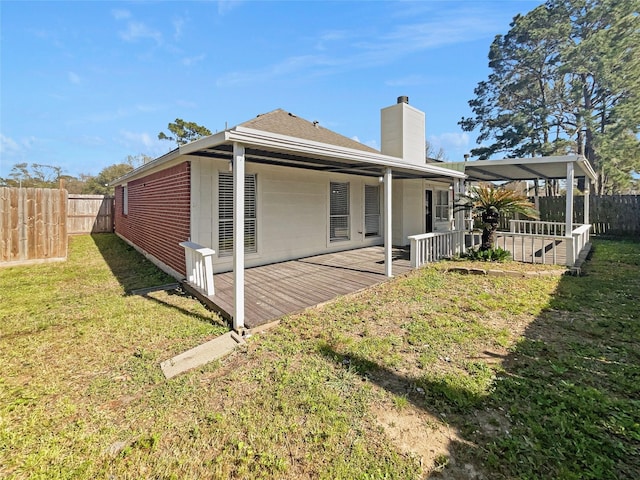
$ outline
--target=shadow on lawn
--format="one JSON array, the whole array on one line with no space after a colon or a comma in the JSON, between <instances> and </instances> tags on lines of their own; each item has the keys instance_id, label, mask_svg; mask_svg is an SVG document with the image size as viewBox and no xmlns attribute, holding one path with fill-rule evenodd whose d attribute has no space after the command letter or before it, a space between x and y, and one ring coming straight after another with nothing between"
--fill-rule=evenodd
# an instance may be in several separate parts
<instances>
[{"instance_id":1,"label":"shadow on lawn","mask_svg":"<svg viewBox=\"0 0 640 480\"><path fill-rule=\"evenodd\" d=\"M137 290L148 289L159 286L176 284L176 280L162 271L133 248L116 235L108 233L92 234L91 237L117 281L121 284L126 296ZM176 310L181 313L197 317L206 322L212 322L210 316L199 315L176 304L155 297L152 291L140 294L151 301ZM167 292L170 297L174 295L182 297L186 296L182 291L176 288L167 288Z\"/></svg>"},{"instance_id":2,"label":"shadow on lawn","mask_svg":"<svg viewBox=\"0 0 640 480\"><path fill-rule=\"evenodd\" d=\"M175 279L160 270L152 263L116 235L108 233L92 234L91 237L114 276L122 286L127 294L133 290L175 283Z\"/></svg>"},{"instance_id":3,"label":"shadow on lawn","mask_svg":"<svg viewBox=\"0 0 640 480\"><path fill-rule=\"evenodd\" d=\"M344 365L394 394L404 396L409 402L444 420L458 430L461 441L454 441L449 447L448 465L440 472L433 473L432 478L488 478L479 472L491 471L491 478L640 479L640 293L640 242L613 242L599 241L582 277L564 276L548 308L528 327L523 338L503 360L502 370L493 381L489 393L476 393L451 375L409 378L368 359L355 357L325 345L320 352L331 360ZM469 371L470 378L473 384L474 371Z\"/></svg>"}]
</instances>

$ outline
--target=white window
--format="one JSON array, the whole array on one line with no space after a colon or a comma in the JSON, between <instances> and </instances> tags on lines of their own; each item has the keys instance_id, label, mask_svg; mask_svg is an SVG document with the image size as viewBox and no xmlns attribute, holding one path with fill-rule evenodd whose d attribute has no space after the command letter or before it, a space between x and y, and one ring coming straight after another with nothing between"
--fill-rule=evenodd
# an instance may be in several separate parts
<instances>
[{"instance_id":1,"label":"white window","mask_svg":"<svg viewBox=\"0 0 640 480\"><path fill-rule=\"evenodd\" d=\"M229 172L219 172L218 197L218 216L219 220L218 241L219 256L228 256L233 254L233 174ZM244 230L245 244L245 253L257 253L257 212L256 189L256 174L247 174L245 177L245 226Z\"/></svg>"},{"instance_id":2,"label":"white window","mask_svg":"<svg viewBox=\"0 0 640 480\"><path fill-rule=\"evenodd\" d=\"M436 221L449 221L449 208L450 210L449 201L449 190L437 190L436 193L436 202L435 209Z\"/></svg>"},{"instance_id":3,"label":"white window","mask_svg":"<svg viewBox=\"0 0 640 480\"><path fill-rule=\"evenodd\" d=\"M128 186L126 183L123 187L123 193L122 214L124 215L128 215Z\"/></svg>"},{"instance_id":4,"label":"white window","mask_svg":"<svg viewBox=\"0 0 640 480\"><path fill-rule=\"evenodd\" d=\"M350 240L350 216L349 183L330 182L330 241Z\"/></svg>"},{"instance_id":5,"label":"white window","mask_svg":"<svg viewBox=\"0 0 640 480\"><path fill-rule=\"evenodd\" d=\"M365 185L365 219L364 224L365 228L364 232L366 237L376 236L380 235L380 185Z\"/></svg>"}]
</instances>

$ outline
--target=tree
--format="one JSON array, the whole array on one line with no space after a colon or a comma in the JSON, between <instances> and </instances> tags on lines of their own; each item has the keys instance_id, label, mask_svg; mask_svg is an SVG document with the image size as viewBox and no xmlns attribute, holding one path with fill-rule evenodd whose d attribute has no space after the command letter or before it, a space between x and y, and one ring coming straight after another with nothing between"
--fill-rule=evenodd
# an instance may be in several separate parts
<instances>
[{"instance_id":1,"label":"tree","mask_svg":"<svg viewBox=\"0 0 640 480\"><path fill-rule=\"evenodd\" d=\"M447 161L447 155L442 147L436 148L432 143L427 140L425 143L425 151L427 162L432 161Z\"/></svg>"},{"instance_id":2,"label":"tree","mask_svg":"<svg viewBox=\"0 0 640 480\"><path fill-rule=\"evenodd\" d=\"M193 122L186 122L178 117L174 123L169 123L168 128L170 135L160 132L157 137L162 140L167 140L175 142L178 146L189 143L202 137L213 134L208 129Z\"/></svg>"},{"instance_id":3,"label":"tree","mask_svg":"<svg viewBox=\"0 0 640 480\"><path fill-rule=\"evenodd\" d=\"M12 187L35 188L59 188L61 177L62 179L62 167L32 163L30 166L27 162L14 165L7 178L0 179L0 184Z\"/></svg>"},{"instance_id":4,"label":"tree","mask_svg":"<svg viewBox=\"0 0 640 480\"><path fill-rule=\"evenodd\" d=\"M512 190L508 190L487 184L481 184L470 189L469 193L459 195L456 201L455 210L466 210L471 211L472 215L481 219L483 226L482 238L480 250L484 251L492 249L496 239L496 232L498 228L501 215L512 213L522 214L530 218L539 219L539 213L531 202L524 196Z\"/></svg>"},{"instance_id":5,"label":"tree","mask_svg":"<svg viewBox=\"0 0 640 480\"><path fill-rule=\"evenodd\" d=\"M135 168L129 163L120 163L105 167L97 176L89 178L86 183L82 193L104 195L114 195L114 188L109 185L114 180L132 171Z\"/></svg>"},{"instance_id":6,"label":"tree","mask_svg":"<svg viewBox=\"0 0 640 480\"><path fill-rule=\"evenodd\" d=\"M640 171L640 114L640 18L639 14L640 0L550 0L527 14L515 16L508 34L496 36L489 53L490 74L488 80L480 82L474 92L476 97L468 103L475 116L462 119L459 123L465 131L479 130L477 141L481 146L471 151L472 155L485 159L497 154L519 157L564 154L583 154L598 172L597 193L616 191L629 185L634 171Z\"/></svg>"}]
</instances>

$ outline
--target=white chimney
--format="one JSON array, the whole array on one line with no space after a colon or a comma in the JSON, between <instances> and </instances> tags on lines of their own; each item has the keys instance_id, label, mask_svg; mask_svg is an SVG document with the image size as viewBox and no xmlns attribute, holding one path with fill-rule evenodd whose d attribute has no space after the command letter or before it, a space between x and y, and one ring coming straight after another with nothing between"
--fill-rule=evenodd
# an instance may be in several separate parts
<instances>
[{"instance_id":1,"label":"white chimney","mask_svg":"<svg viewBox=\"0 0 640 480\"><path fill-rule=\"evenodd\" d=\"M425 113L408 104L408 96L399 96L396 104L381 110L381 153L388 155L398 157L408 163L416 165L424 165L426 161L426 154Z\"/></svg>"}]
</instances>

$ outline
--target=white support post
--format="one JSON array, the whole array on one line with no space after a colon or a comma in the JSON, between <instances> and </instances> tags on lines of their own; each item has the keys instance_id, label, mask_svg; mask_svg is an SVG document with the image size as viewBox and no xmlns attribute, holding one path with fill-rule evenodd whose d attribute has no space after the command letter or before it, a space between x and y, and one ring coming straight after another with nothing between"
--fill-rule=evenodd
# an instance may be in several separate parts
<instances>
[{"instance_id":1,"label":"white support post","mask_svg":"<svg viewBox=\"0 0 640 480\"><path fill-rule=\"evenodd\" d=\"M233 261L234 283L234 307L233 326L234 330L239 331L244 328L245 300L245 296L244 267L245 269L244 257L245 197L245 150L243 145L234 142L233 149L233 202L234 206L233 237Z\"/></svg>"},{"instance_id":2,"label":"white support post","mask_svg":"<svg viewBox=\"0 0 640 480\"><path fill-rule=\"evenodd\" d=\"M566 263L569 267L574 265L576 252L574 251L572 234L573 228L573 195L574 173L574 166L572 161L567 162L566 187L566 200L565 237L567 240L566 257Z\"/></svg>"},{"instance_id":3,"label":"white support post","mask_svg":"<svg viewBox=\"0 0 640 480\"><path fill-rule=\"evenodd\" d=\"M584 207L583 224L590 225L590 209L589 211L590 205L590 179L585 176L585 180L584 203Z\"/></svg>"},{"instance_id":4,"label":"white support post","mask_svg":"<svg viewBox=\"0 0 640 480\"><path fill-rule=\"evenodd\" d=\"M466 226L465 211L461 209L455 212L455 229L461 233L456 237L461 240L459 245L457 245L455 251L460 254L465 253L465 234ZM455 210L456 201L464 191L464 179L454 179L454 194L453 207Z\"/></svg>"},{"instance_id":5,"label":"white support post","mask_svg":"<svg viewBox=\"0 0 640 480\"><path fill-rule=\"evenodd\" d=\"M384 230L385 265L385 274L388 278L393 276L392 269L392 173L391 168L386 168L384 175L384 221L385 225Z\"/></svg>"}]
</instances>

